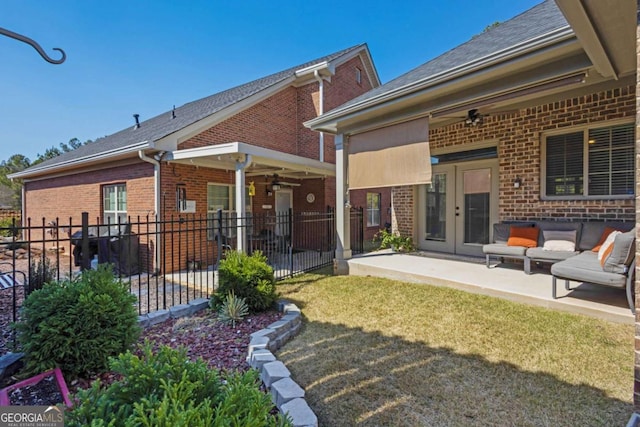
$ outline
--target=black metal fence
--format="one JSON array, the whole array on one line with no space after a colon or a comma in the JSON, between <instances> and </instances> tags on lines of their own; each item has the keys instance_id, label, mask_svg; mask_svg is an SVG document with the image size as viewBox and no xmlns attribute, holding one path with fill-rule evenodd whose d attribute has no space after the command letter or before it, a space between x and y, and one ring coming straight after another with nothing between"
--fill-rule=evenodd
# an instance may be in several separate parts
<instances>
[{"instance_id":1,"label":"black metal fence","mask_svg":"<svg viewBox=\"0 0 640 427\"><path fill-rule=\"evenodd\" d=\"M225 251L241 249L249 254L260 250L273 268L277 280L331 265L336 245L335 224L335 212L329 208L326 212L286 212L275 214L249 214L239 219L234 212L220 211L206 215L182 215L161 220L151 217L131 217L125 224L101 224L98 219L91 223L86 213L82 215L82 220L74 222L72 218L48 222L27 220L24 226L15 222L10 227L0 228L0 330L4 332L6 324L17 320L18 311L26 294L46 281L76 277L81 271L102 263L110 263L121 280L127 284L131 293L136 295L138 313L143 314L186 303L198 298L207 298L214 292L217 285L217 267ZM363 234L363 209L351 209L351 240L353 253L362 253L364 249Z\"/></svg>"}]
</instances>

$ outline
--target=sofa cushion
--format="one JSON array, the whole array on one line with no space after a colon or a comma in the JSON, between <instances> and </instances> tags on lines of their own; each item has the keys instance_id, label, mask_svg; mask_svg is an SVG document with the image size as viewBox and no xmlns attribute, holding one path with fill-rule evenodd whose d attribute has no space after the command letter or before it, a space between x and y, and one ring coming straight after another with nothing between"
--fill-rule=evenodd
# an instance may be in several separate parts
<instances>
[{"instance_id":1,"label":"sofa cushion","mask_svg":"<svg viewBox=\"0 0 640 427\"><path fill-rule=\"evenodd\" d=\"M599 251L602 245L610 234L616 231L624 231L617 228L609 226L605 226L604 230L599 240L596 244L592 249L592 251L597 252Z\"/></svg>"},{"instance_id":2,"label":"sofa cushion","mask_svg":"<svg viewBox=\"0 0 640 427\"><path fill-rule=\"evenodd\" d=\"M626 273L635 255L635 245L636 237L635 228L630 231L625 233L620 233L616 235L610 255L607 259L603 267L604 271L614 273Z\"/></svg>"},{"instance_id":3,"label":"sofa cushion","mask_svg":"<svg viewBox=\"0 0 640 427\"><path fill-rule=\"evenodd\" d=\"M527 248L520 246L509 246L504 243L495 243L483 245L483 252L488 255L503 256L507 257L511 256L520 258L524 257L526 252Z\"/></svg>"},{"instance_id":4,"label":"sofa cushion","mask_svg":"<svg viewBox=\"0 0 640 427\"><path fill-rule=\"evenodd\" d=\"M496 243L502 243L506 244L509 238L510 226L509 224L499 223L501 224L494 224L493 229L493 241Z\"/></svg>"},{"instance_id":5,"label":"sofa cushion","mask_svg":"<svg viewBox=\"0 0 640 427\"><path fill-rule=\"evenodd\" d=\"M510 246L535 247L537 246L539 231L538 227L525 227L511 226L510 230L509 238L506 245Z\"/></svg>"},{"instance_id":6,"label":"sofa cushion","mask_svg":"<svg viewBox=\"0 0 640 427\"><path fill-rule=\"evenodd\" d=\"M619 274L604 271L601 267L597 259L597 254L590 251L588 251L551 265L551 272L553 276L560 278L621 288L626 287L626 276Z\"/></svg>"},{"instance_id":7,"label":"sofa cushion","mask_svg":"<svg viewBox=\"0 0 640 427\"><path fill-rule=\"evenodd\" d=\"M605 230L607 227L624 232L628 231L636 225L632 222L617 222L609 221L611 222L595 221L588 221L583 223L581 234L578 240L577 248L582 251L589 250L598 250L594 248L600 242L600 245L604 240L603 238L601 243L600 241Z\"/></svg>"},{"instance_id":8,"label":"sofa cushion","mask_svg":"<svg viewBox=\"0 0 640 427\"><path fill-rule=\"evenodd\" d=\"M543 245L543 249L549 251L575 251L575 247L577 230L565 230L561 231L555 230L543 230L543 237L544 241Z\"/></svg>"},{"instance_id":9,"label":"sofa cushion","mask_svg":"<svg viewBox=\"0 0 640 427\"><path fill-rule=\"evenodd\" d=\"M561 261L565 259L569 258L578 254L580 252L574 251L550 251L539 247L526 249L526 256L530 258L535 261L545 261L554 262Z\"/></svg>"},{"instance_id":10,"label":"sofa cushion","mask_svg":"<svg viewBox=\"0 0 640 427\"><path fill-rule=\"evenodd\" d=\"M606 260L610 255L613 248L613 244L616 236L622 232L613 230L615 231L609 233L604 242L600 245L600 249L597 252L597 258L603 268Z\"/></svg>"},{"instance_id":11,"label":"sofa cushion","mask_svg":"<svg viewBox=\"0 0 640 427\"><path fill-rule=\"evenodd\" d=\"M541 221L536 221L536 226L540 228L541 232L539 236L537 246L539 247L543 247L545 238L544 233L545 230L552 231L576 231L576 242L580 240L581 229L582 227L582 222L576 221L577 222L561 221L549 221L543 220Z\"/></svg>"}]
</instances>

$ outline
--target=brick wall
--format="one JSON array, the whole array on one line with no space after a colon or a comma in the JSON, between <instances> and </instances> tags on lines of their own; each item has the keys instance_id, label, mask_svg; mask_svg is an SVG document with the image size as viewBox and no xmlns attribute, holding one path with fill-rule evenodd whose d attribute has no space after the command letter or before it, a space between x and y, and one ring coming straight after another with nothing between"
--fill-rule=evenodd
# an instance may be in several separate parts
<instances>
[{"instance_id":1,"label":"brick wall","mask_svg":"<svg viewBox=\"0 0 640 427\"><path fill-rule=\"evenodd\" d=\"M498 145L499 169L499 220L521 220L547 218L590 219L603 219L633 221L636 216L634 199L612 200L541 200L540 170L541 166L541 145L545 132L574 127L598 125L607 126L607 121L628 119L634 121L636 113L636 93L634 85L560 101L522 110L514 114L492 115L485 117L482 126L468 127L461 123L430 129L429 134L430 146L432 150L454 146L461 151L478 142L496 141ZM409 227L409 218L400 217L393 221L401 228ZM513 180L517 175L524 181L520 189L513 189ZM414 215L409 209L396 209L396 215Z\"/></svg>"},{"instance_id":2,"label":"brick wall","mask_svg":"<svg viewBox=\"0 0 640 427\"><path fill-rule=\"evenodd\" d=\"M354 190L350 191L350 202L353 207L362 207L364 210L364 239L370 241L379 230L384 228L385 223L391 223L391 188L373 188L372 189L360 190ZM381 197L381 201L380 224L376 226L367 227L367 193L379 193Z\"/></svg>"}]
</instances>

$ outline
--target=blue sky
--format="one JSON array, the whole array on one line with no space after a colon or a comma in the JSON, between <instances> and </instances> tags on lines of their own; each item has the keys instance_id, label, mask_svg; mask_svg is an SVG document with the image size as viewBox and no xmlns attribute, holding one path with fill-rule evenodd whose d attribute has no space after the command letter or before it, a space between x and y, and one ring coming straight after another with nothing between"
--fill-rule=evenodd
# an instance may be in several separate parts
<instances>
[{"instance_id":1,"label":"blue sky","mask_svg":"<svg viewBox=\"0 0 640 427\"><path fill-rule=\"evenodd\" d=\"M64 48L68 59L61 65L48 64L29 45L0 35L0 162L18 153L33 159L47 148L75 137L83 141L110 134L133 124L132 113L139 113L143 120L183 104L255 79L364 42L368 45L382 82L386 82L466 41L495 21L504 21L529 9L543 0L513 0L381 1L355 2L328 0L321 2L297 1L219 1L111 0L107 1L69 0L1 0L0 5L0 27L19 33L36 40L52 58L60 58L54 47Z\"/></svg>"}]
</instances>

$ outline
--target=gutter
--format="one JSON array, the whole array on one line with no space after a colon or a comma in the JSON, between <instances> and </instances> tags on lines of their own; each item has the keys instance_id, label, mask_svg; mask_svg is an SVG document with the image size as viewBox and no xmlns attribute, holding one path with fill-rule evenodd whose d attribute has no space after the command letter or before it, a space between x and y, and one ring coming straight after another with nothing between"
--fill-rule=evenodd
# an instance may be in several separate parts
<instances>
[{"instance_id":1,"label":"gutter","mask_svg":"<svg viewBox=\"0 0 640 427\"><path fill-rule=\"evenodd\" d=\"M557 43L575 38L575 34L569 25L568 25L553 31L502 50L460 65L456 67L407 84L353 104L342 109L338 108L327 114L310 120L304 123L305 126L314 130L326 123L339 118L391 100L416 91L440 84L446 81L455 79L483 68L513 59L523 55Z\"/></svg>"},{"instance_id":2,"label":"gutter","mask_svg":"<svg viewBox=\"0 0 640 427\"><path fill-rule=\"evenodd\" d=\"M156 221L160 221L161 217L160 216L161 208L160 204L161 200L160 161L166 152L161 152L157 157L148 157L144 152L144 150L138 150L138 156L143 162L151 163L154 167L154 206ZM158 224L156 224L156 252L155 256L156 266L156 271L160 270L161 261L159 248L161 247L160 240L160 230Z\"/></svg>"},{"instance_id":3,"label":"gutter","mask_svg":"<svg viewBox=\"0 0 640 427\"><path fill-rule=\"evenodd\" d=\"M16 173L6 176L10 179L19 178L23 178L42 173L49 173L65 167L66 166L72 166L81 165L96 160L104 160L109 157L113 157L121 154L125 154L140 150L144 148L150 148L149 141L144 141L107 151L97 153L65 161L60 162L50 165L38 167L38 165Z\"/></svg>"},{"instance_id":4,"label":"gutter","mask_svg":"<svg viewBox=\"0 0 640 427\"><path fill-rule=\"evenodd\" d=\"M323 85L324 80L317 69L314 72L314 78L318 81L319 87L319 112L318 116L322 115L324 111L323 105L324 103L324 83ZM320 131L319 134L319 161L324 163L324 132Z\"/></svg>"}]
</instances>

